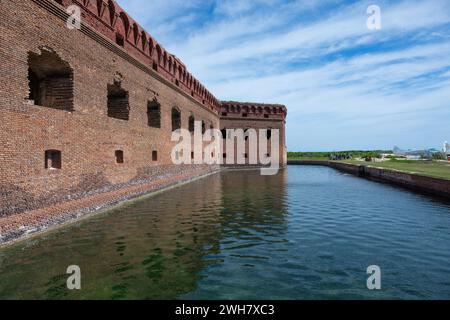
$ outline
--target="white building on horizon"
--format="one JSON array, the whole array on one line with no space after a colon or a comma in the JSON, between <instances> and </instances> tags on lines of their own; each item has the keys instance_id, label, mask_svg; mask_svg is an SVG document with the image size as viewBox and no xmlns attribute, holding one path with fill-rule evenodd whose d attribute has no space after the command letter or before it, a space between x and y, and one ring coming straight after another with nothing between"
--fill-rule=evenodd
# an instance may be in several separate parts
<instances>
[{"instance_id":1,"label":"white building on horizon","mask_svg":"<svg viewBox=\"0 0 450 320\"><path fill-rule=\"evenodd\" d=\"M448 156L450 153L450 145L446 140L443 145L443 152L447 154Z\"/></svg>"}]
</instances>

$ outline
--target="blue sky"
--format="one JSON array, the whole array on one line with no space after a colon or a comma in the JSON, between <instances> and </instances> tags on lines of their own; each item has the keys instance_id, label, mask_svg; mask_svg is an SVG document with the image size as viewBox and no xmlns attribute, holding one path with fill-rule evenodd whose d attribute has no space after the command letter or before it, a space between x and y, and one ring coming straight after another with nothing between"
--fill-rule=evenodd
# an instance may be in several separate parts
<instances>
[{"instance_id":1,"label":"blue sky","mask_svg":"<svg viewBox=\"0 0 450 320\"><path fill-rule=\"evenodd\" d=\"M450 0L365 1L313 0L119 0L120 5L169 51L179 57L199 80L220 99L284 104L288 106L287 140L289 151L320 151L352 149L389 149L396 145L406 148L440 147L444 140L450 140ZM368 5L377 5L381 8L382 30L369 30L366 25Z\"/></svg>"}]
</instances>

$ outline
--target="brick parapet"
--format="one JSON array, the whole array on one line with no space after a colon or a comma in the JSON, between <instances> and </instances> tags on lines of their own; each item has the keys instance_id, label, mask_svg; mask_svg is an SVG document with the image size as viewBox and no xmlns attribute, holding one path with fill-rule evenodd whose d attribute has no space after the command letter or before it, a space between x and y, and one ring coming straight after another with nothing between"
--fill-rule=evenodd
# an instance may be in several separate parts
<instances>
[{"instance_id":1,"label":"brick parapet","mask_svg":"<svg viewBox=\"0 0 450 320\"><path fill-rule=\"evenodd\" d=\"M52 8L52 4L62 6L66 8L72 5L77 5L82 10L82 22L84 22L111 41L116 46L132 56L176 87L206 107L213 110L218 113L220 110L220 102L205 86L188 71L184 63L174 55L170 53L150 35L135 21L113 0L32 0L46 6L51 12L58 9ZM123 48L115 42L118 35L124 38Z\"/></svg>"},{"instance_id":2,"label":"brick parapet","mask_svg":"<svg viewBox=\"0 0 450 320\"><path fill-rule=\"evenodd\" d=\"M287 110L286 106L279 104L271 104L257 103L247 102L225 101L221 101L221 112L220 117L223 119L241 119L246 120L246 119L270 121L285 121L287 116Z\"/></svg>"}]
</instances>

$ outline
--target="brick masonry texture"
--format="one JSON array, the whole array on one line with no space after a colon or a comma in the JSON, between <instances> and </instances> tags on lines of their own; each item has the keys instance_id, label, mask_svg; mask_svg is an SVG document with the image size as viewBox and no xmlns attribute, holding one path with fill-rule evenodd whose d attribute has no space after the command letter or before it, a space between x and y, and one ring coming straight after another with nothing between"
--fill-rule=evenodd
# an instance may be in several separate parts
<instances>
[{"instance_id":1,"label":"brick masonry texture","mask_svg":"<svg viewBox=\"0 0 450 320\"><path fill-rule=\"evenodd\" d=\"M171 151L175 143L171 142L173 107L181 111L181 127L188 128L190 116L205 123L207 128L277 128L281 130L280 144L283 164L286 158L284 130L287 111L285 106L219 101L191 74L180 60L165 50L113 1L98 0L1 0L0 8L0 236L21 234L20 228L35 228L42 222L44 226L61 221L72 212L83 212L117 202L138 195L219 170L221 166L193 165L176 166L171 163ZM68 17L65 8L73 4L80 6L82 14L82 30L70 30L65 23ZM160 127L149 124L148 105L160 105ZM46 159L54 151L60 152L60 168L55 168L55 158ZM123 156L123 161L117 161L118 150ZM39 104L35 95L41 95ZM33 81L38 82L32 90ZM113 93L107 88L115 88Z\"/></svg>"}]
</instances>

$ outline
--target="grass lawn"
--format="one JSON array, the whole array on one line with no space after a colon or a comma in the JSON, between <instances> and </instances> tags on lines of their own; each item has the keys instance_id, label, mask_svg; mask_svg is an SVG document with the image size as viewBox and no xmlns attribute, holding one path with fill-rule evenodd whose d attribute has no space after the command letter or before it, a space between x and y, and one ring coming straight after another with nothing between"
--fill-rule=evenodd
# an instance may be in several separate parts
<instances>
[{"instance_id":1,"label":"grass lawn","mask_svg":"<svg viewBox=\"0 0 450 320\"><path fill-rule=\"evenodd\" d=\"M342 162L354 164L363 164L374 167L382 168L393 169L410 173L415 173L421 175L439 178L450 180L450 162L426 161L390 161L378 163L372 163L352 160L350 161L342 161Z\"/></svg>"}]
</instances>

